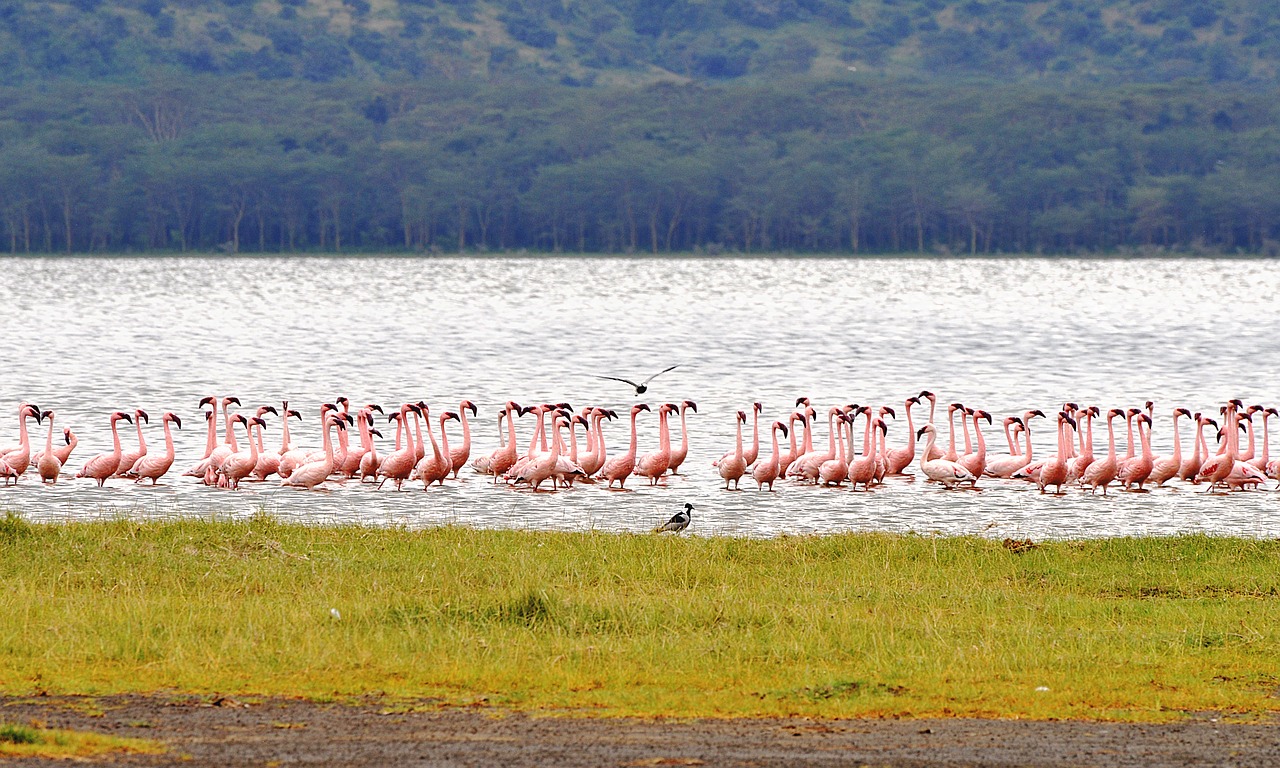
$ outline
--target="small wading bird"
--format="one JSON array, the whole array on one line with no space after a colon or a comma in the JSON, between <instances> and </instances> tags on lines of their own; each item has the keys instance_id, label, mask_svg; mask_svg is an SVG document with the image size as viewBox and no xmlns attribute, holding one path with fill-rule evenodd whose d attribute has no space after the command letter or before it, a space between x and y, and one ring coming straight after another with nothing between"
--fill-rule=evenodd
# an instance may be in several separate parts
<instances>
[{"instance_id":1,"label":"small wading bird","mask_svg":"<svg viewBox=\"0 0 1280 768\"><path fill-rule=\"evenodd\" d=\"M654 529L655 533L669 532L678 533L686 529L689 525L691 521L691 516L692 504L686 503L683 511L677 513L666 523Z\"/></svg>"},{"instance_id":2,"label":"small wading bird","mask_svg":"<svg viewBox=\"0 0 1280 768\"><path fill-rule=\"evenodd\" d=\"M643 394L647 391L649 382L658 376L679 367L678 363L650 376L640 383L636 383L630 380L623 378L607 376L596 376L596 378L618 381L631 385L635 390L635 394L638 396Z\"/></svg>"}]
</instances>

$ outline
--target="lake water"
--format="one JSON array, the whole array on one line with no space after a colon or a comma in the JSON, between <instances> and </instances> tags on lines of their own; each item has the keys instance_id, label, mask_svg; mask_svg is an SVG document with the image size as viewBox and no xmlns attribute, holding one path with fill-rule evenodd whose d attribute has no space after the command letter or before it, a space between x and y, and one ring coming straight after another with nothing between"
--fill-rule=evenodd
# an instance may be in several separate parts
<instances>
[{"instance_id":1,"label":"lake water","mask_svg":"<svg viewBox=\"0 0 1280 768\"><path fill-rule=\"evenodd\" d=\"M870 530L1046 538L1166 534L1194 531L1252 536L1280 536L1280 495L1264 491L1215 496L1177 485L1148 494L1041 496L1023 482L985 480L982 492L946 492L930 484L894 479L870 494L778 483L777 492L726 492L710 462L733 444L734 413L758 400L765 404L762 426L785 417L800 395L824 407L851 402L894 405L925 388L938 393L940 407L955 400L993 413L990 450L1007 451L998 419L1034 407L1052 414L1066 400L1108 408L1157 403L1155 451L1169 453L1172 439L1168 415L1175 406L1213 413L1229 397L1271 406L1280 383L1280 263L1258 260L936 259L346 258L43 258L4 260L0 443L16 443L16 404L25 399L57 412L57 426L72 426L82 439L57 487L41 487L34 473L0 492L0 505L38 520L117 516L247 516L261 508L287 520L421 526L445 524L573 530L646 531L692 501L695 533L765 535ZM544 495L494 486L468 469L442 489L394 491L353 484L311 494L267 482L234 492L207 488L177 475L202 455L206 431L196 403L207 395L237 395L246 409L287 399L306 419L293 425L295 445L320 446L317 405L343 395L360 404L426 400L436 413L466 397L480 406L472 456L497 447L496 412L502 401L596 404L623 410L637 400L625 385L593 378L597 374L639 378L678 362L679 368L655 380L645 403L697 401L685 474L656 489L628 480L629 493L586 486ZM168 409L184 418L174 469L160 488L69 479L90 456L110 448L109 412L141 407L153 416L148 442L163 448L157 417ZM640 451L656 448L656 415L641 415ZM616 422L606 427L610 456L625 451L627 427ZM1036 451L1053 452L1054 434L1037 419ZM902 445L906 432L903 421L890 424L890 445ZM279 420L269 416L268 444L279 445ZM517 422L523 448L534 420ZM33 443L43 447L44 428L34 428ZM1105 426L1094 442L1105 451Z\"/></svg>"}]
</instances>

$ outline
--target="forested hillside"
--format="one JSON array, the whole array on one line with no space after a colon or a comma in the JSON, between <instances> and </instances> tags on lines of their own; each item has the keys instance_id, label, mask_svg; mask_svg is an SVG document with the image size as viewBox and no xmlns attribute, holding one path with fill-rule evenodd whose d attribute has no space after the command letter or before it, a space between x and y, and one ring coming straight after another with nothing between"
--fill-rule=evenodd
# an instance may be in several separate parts
<instances>
[{"instance_id":1,"label":"forested hillside","mask_svg":"<svg viewBox=\"0 0 1280 768\"><path fill-rule=\"evenodd\" d=\"M1261 2L1158 0L1099 2L748 0L739 3L680 0L448 0L0 1L0 247L13 252L434 250L937 252L1063 252L1151 247L1271 253L1280 249L1280 146L1275 59L1280 53L1280 26Z\"/></svg>"}]
</instances>

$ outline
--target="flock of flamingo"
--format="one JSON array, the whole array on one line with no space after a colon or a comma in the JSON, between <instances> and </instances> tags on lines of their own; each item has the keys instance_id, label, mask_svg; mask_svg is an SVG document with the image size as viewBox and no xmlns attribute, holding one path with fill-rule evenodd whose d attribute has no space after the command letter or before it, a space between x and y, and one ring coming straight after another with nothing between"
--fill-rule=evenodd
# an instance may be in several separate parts
<instances>
[{"instance_id":1,"label":"flock of flamingo","mask_svg":"<svg viewBox=\"0 0 1280 768\"><path fill-rule=\"evenodd\" d=\"M772 491L776 480L787 478L822 486L870 490L891 476L903 476L915 462L925 479L949 489L975 489L980 478L1020 479L1035 483L1041 493L1073 486L1104 495L1113 483L1126 490L1142 491L1174 481L1207 485L1206 491L1253 489L1280 475L1280 461L1270 460L1267 421L1277 410L1232 399L1218 410L1222 421L1182 408L1172 409L1173 452L1156 457L1150 447L1155 405L1106 411L1107 451L1095 456L1094 421L1104 415L1098 407L1064 403L1051 420L1039 409L1002 419L1009 453L989 455L981 423L994 424L990 413L955 403L948 405L948 448L940 447L934 419L938 398L929 391L905 400L906 439L902 446L889 447L887 418L897 420L895 409L852 404L827 408L827 448L813 448L818 411L802 397L786 420L771 424L772 453L760 457L760 402L752 404L752 442L743 442L747 411L737 411L734 447L712 463L728 490L749 473L759 489ZM608 458L603 425L618 417L614 410L588 406L574 413L566 402L523 407L509 400L497 413L499 448L473 459L469 415L478 416L478 408L468 400L434 417L426 402L405 403L388 415L374 403L353 409L348 397L318 406L322 447L309 449L293 446L289 420L303 416L285 401L280 410L266 404L250 412L230 412L241 403L236 397L205 397L200 403L206 424L206 448L200 461L183 473L207 485L232 489L277 475L281 485L314 490L329 481L391 482L398 491L408 482L442 485L466 466L499 482L552 491L581 482L604 482L606 488L623 488L632 475L656 486L666 474L678 475L690 450L686 414L698 408L692 400L658 405L659 446L638 456L637 418L652 408L643 403L629 409L630 435L627 452ZM94 479L101 488L112 477L154 484L171 470L175 456L171 425L182 428L180 417L168 411L161 418L165 451L149 451L141 425L150 419L144 410L111 413L112 449L88 459L74 477ZM33 468L43 483L56 483L78 442L72 430L63 428L55 445L55 413L24 402L19 407L19 444L0 450L0 472L7 486ZM1031 432L1036 417L1056 424L1057 454L1040 460L1033 455ZM397 425L394 451L378 451L375 412ZM281 447L271 451L263 443L268 414L281 419ZM27 426L30 418L47 425L44 450L33 453ZM519 451L516 420L531 414L537 418L525 450ZM1190 419L1195 429L1190 456L1183 452L1178 419ZM122 447L118 421L133 423L138 445L128 452ZM911 409L928 401L929 421L916 430ZM1117 453L1116 419L1123 419L1127 434L1126 452ZM446 424L460 421L461 445L451 448ZM1262 414L1262 452L1255 453L1254 415ZM672 443L669 421L678 415L682 432L678 446ZM863 419L861 453L854 452L858 419ZM1212 426L1217 450L1211 449L1205 433ZM1240 432L1247 434L1247 449L1241 449ZM962 433L963 453L956 449Z\"/></svg>"}]
</instances>

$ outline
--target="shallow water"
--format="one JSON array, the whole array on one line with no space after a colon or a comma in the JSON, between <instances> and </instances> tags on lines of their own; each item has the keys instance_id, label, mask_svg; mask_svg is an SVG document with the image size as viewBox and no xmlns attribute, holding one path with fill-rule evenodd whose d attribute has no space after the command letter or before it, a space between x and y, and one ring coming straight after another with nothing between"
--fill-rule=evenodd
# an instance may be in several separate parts
<instances>
[{"instance_id":1,"label":"shallow water","mask_svg":"<svg viewBox=\"0 0 1280 768\"><path fill-rule=\"evenodd\" d=\"M35 519L191 515L244 516L262 508L289 520L430 526L444 523L546 529L644 531L693 502L696 533L738 535L878 530L1043 538L1207 532L1253 536L1280 536L1280 495L1264 492L1211 495L1177 485L1149 494L1043 497L1021 482L985 481L980 492L947 492L922 482L895 479L870 494L779 483L777 493L726 492L710 461L733 446L734 412L763 401L762 432L804 395L820 407L851 402L893 405L890 446L904 442L903 399L924 389L994 414L990 452L1007 452L998 419L1034 407L1052 413L1065 399L1108 408L1157 403L1155 451L1167 454L1173 445L1168 415L1176 405L1213 413L1228 398L1273 405L1280 371L1279 263L1259 260L933 259L603 259L235 258L8 258L0 291L7 318L0 345L7 368L0 380L0 444L16 443L16 404L25 399L57 412L56 425L73 427L82 439L57 487L40 487L34 473L0 493L0 504ZM494 486L468 470L442 489L395 492L353 484L309 494L268 482L229 493L176 476L202 456L206 432L196 404L206 395L236 395L247 408L286 399L305 416L293 425L295 444L319 447L318 404L345 394L359 404L426 400L436 413L466 397L480 405L472 456L497 447L496 411L506 399L625 407L636 401L625 385L593 378L595 374L642 377L677 362L681 367L655 380L645 402L695 400L686 475L653 489L631 480L625 493L590 486L541 495ZM112 480L105 489L69 477L93 455L110 448L108 413L140 407L153 416L148 442L162 448L158 416L171 409L183 418L173 473L156 490ZM643 414L639 451L656 448L656 417ZM610 456L625 450L626 425L606 427ZM1052 428L1037 419L1036 452L1054 452ZM269 416L268 444L279 444L279 420ZM522 447L533 425L528 416L518 423ZM33 426L33 442L42 447L45 431ZM123 429L126 450L136 440ZM1105 450L1105 429L1094 440Z\"/></svg>"}]
</instances>

